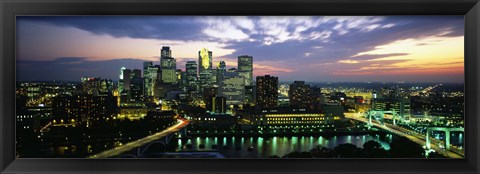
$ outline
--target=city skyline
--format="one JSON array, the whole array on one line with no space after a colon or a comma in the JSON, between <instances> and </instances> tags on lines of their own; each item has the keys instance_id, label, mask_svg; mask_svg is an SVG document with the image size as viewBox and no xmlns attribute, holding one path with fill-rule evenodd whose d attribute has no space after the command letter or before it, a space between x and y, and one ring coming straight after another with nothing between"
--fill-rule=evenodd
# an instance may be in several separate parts
<instances>
[{"instance_id":1,"label":"city skyline","mask_svg":"<svg viewBox=\"0 0 480 174\"><path fill-rule=\"evenodd\" d=\"M151 61L159 65L160 50L161 46L170 46L173 56L177 61L177 68L185 70L186 61L198 61L198 52L204 47L213 52L212 63L215 67L221 60L225 62L228 68L237 67L237 56L248 55L253 57L253 76L273 75L279 77L281 81L334 81L445 82L463 82L464 78L463 62L463 16L448 16L436 17L426 16L352 17L178 17L130 16L126 17L72 16L68 17L17 17L17 80L67 80L78 81L83 75L118 80L118 70L124 66L130 69L142 69L143 61ZM290 61L299 59L306 61Z\"/></svg>"}]
</instances>

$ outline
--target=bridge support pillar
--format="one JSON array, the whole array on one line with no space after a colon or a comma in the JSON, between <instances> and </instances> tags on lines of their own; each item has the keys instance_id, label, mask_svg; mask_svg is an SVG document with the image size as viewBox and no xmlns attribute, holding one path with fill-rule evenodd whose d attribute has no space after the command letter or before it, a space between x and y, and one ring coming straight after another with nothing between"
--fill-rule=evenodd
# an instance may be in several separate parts
<instances>
[{"instance_id":1,"label":"bridge support pillar","mask_svg":"<svg viewBox=\"0 0 480 174\"><path fill-rule=\"evenodd\" d=\"M445 130L445 148L446 150L450 150L450 130Z\"/></svg>"},{"instance_id":2,"label":"bridge support pillar","mask_svg":"<svg viewBox=\"0 0 480 174\"><path fill-rule=\"evenodd\" d=\"M430 129L427 128L426 135L426 148L429 149L431 148L430 141L430 132L431 134Z\"/></svg>"}]
</instances>

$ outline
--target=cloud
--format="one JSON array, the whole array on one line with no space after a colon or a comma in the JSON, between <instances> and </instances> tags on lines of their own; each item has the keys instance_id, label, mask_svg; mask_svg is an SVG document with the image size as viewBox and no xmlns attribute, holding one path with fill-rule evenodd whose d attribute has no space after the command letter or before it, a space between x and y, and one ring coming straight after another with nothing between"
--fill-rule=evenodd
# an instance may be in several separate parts
<instances>
[{"instance_id":1,"label":"cloud","mask_svg":"<svg viewBox=\"0 0 480 174\"><path fill-rule=\"evenodd\" d=\"M215 17L208 17L210 18L200 20L200 22L204 22L208 25L202 32L208 36L219 39L223 41L227 41L231 40L236 41L241 41L249 39L249 35L242 31L242 29L246 29L250 31L254 30L253 22L249 20L245 17L221 18Z\"/></svg>"},{"instance_id":2,"label":"cloud","mask_svg":"<svg viewBox=\"0 0 480 174\"><path fill-rule=\"evenodd\" d=\"M159 48L163 45L170 45L180 67L188 60L198 60L198 50L204 47L214 52L213 61L227 60L227 66L234 66L239 55L250 55L254 57L254 63L261 65L262 71L281 75L284 80L302 79L307 80L350 80L345 76L331 75L340 70L347 72L371 65L410 67L416 64L425 66L431 70L448 66L457 66L461 60L447 60L448 57L460 57L464 55L458 52L463 43L464 20L462 16L323 16L294 16L290 17L278 16L216 16L212 17L198 16L130 16L126 17L102 16L47 16L41 17L23 16L17 18L18 60L53 60L58 57L84 57L84 60L76 59L54 62L58 64L78 64L91 66L92 62L113 61L112 58L130 57L140 60L158 61ZM452 45L447 49L446 41L450 41ZM371 77L361 76L366 79Z\"/></svg>"},{"instance_id":3,"label":"cloud","mask_svg":"<svg viewBox=\"0 0 480 174\"><path fill-rule=\"evenodd\" d=\"M338 63L349 64L357 64L361 62L354 60L353 60L339 60Z\"/></svg>"}]
</instances>

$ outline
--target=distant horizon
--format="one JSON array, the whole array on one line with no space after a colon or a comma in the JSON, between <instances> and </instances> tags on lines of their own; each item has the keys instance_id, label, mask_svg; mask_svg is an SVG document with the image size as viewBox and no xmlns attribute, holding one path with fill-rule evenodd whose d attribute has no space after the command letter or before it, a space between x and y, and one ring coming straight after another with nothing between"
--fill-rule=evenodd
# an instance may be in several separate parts
<instances>
[{"instance_id":1,"label":"distant horizon","mask_svg":"<svg viewBox=\"0 0 480 174\"><path fill-rule=\"evenodd\" d=\"M415 82L413 81L409 82L405 82L385 81L307 81L301 80L283 81L279 80L279 83L292 83L295 81L303 81L306 83L364 83L368 84L369 83L376 83L395 84L416 84L414 83L421 84L464 84L464 82ZM22 83L35 82L76 82L80 84L81 80L17 80L16 82ZM112 80L114 82L118 82L118 80L108 79L100 77L93 77L92 75L92 78L99 78L108 80ZM255 78L254 81L256 81Z\"/></svg>"},{"instance_id":2,"label":"distant horizon","mask_svg":"<svg viewBox=\"0 0 480 174\"><path fill-rule=\"evenodd\" d=\"M268 74L278 77L280 81L333 82L391 82L464 83L464 16L457 16L278 16L91 16L17 16L17 78L21 81L79 81L82 76L103 78L117 81L121 67L143 70L143 62L148 60L158 65L161 46L169 46L177 63L177 69L185 70L185 62L190 61L198 61L198 50L206 48L213 52L213 67L215 68L219 61L225 61L228 69L237 67L237 57L243 55L253 56L254 77Z\"/></svg>"}]
</instances>

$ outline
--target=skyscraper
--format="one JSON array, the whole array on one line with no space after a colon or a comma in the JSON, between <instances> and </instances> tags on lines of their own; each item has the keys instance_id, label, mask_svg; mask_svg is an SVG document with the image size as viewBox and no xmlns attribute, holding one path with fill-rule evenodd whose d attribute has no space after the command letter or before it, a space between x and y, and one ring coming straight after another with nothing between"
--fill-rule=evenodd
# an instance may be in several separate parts
<instances>
[{"instance_id":1,"label":"skyscraper","mask_svg":"<svg viewBox=\"0 0 480 174\"><path fill-rule=\"evenodd\" d=\"M145 78L145 74L147 73L147 68L153 66L153 62L151 61L145 61L147 62L143 62L143 75Z\"/></svg>"},{"instance_id":2,"label":"skyscraper","mask_svg":"<svg viewBox=\"0 0 480 174\"><path fill-rule=\"evenodd\" d=\"M187 91L196 91L198 90L198 86L197 79L198 81L197 70L197 63L194 61L187 61L186 66Z\"/></svg>"},{"instance_id":3,"label":"skyscraper","mask_svg":"<svg viewBox=\"0 0 480 174\"><path fill-rule=\"evenodd\" d=\"M158 66L153 66L153 64L149 63L148 62L146 68L145 66L146 61L144 64L144 93L145 97L150 97L154 96L154 91L155 85L157 82L158 77L158 73L159 69Z\"/></svg>"},{"instance_id":4,"label":"skyscraper","mask_svg":"<svg viewBox=\"0 0 480 174\"><path fill-rule=\"evenodd\" d=\"M202 73L211 73L208 71L212 69L212 51L208 51L206 48L204 48L199 51L199 74Z\"/></svg>"},{"instance_id":5,"label":"skyscraper","mask_svg":"<svg viewBox=\"0 0 480 174\"><path fill-rule=\"evenodd\" d=\"M229 105L244 104L245 98L245 82L244 78L239 75L238 72L226 72L221 80L219 84L218 91L218 95L226 98L226 104Z\"/></svg>"},{"instance_id":6,"label":"skyscraper","mask_svg":"<svg viewBox=\"0 0 480 174\"><path fill-rule=\"evenodd\" d=\"M134 69L133 72L134 72L132 78L131 77L130 90L130 95L129 102L132 103L138 103L143 102L144 96L144 81L142 77L140 75L140 70L138 69Z\"/></svg>"},{"instance_id":7,"label":"skyscraper","mask_svg":"<svg viewBox=\"0 0 480 174\"><path fill-rule=\"evenodd\" d=\"M169 46L162 46L160 56L160 62L162 62L162 59L165 58L170 58L172 57L172 53Z\"/></svg>"},{"instance_id":8,"label":"skyscraper","mask_svg":"<svg viewBox=\"0 0 480 174\"><path fill-rule=\"evenodd\" d=\"M270 76L271 75L266 75L264 76L257 76L256 81L256 105L262 108L273 108L277 106L278 100L278 77Z\"/></svg>"},{"instance_id":9,"label":"skyscraper","mask_svg":"<svg viewBox=\"0 0 480 174\"><path fill-rule=\"evenodd\" d=\"M239 74L245 78L245 84L246 86L250 86L253 85L253 56L243 55L238 57L238 70Z\"/></svg>"},{"instance_id":10,"label":"skyscraper","mask_svg":"<svg viewBox=\"0 0 480 174\"><path fill-rule=\"evenodd\" d=\"M226 65L225 61L219 61L218 68L221 72L226 72Z\"/></svg>"},{"instance_id":11,"label":"skyscraper","mask_svg":"<svg viewBox=\"0 0 480 174\"><path fill-rule=\"evenodd\" d=\"M161 80L164 82L162 83L175 84L177 83L176 69L176 60L172 57L172 52L169 47L164 46L161 50L160 63L162 73Z\"/></svg>"}]
</instances>

